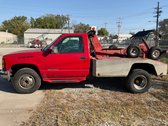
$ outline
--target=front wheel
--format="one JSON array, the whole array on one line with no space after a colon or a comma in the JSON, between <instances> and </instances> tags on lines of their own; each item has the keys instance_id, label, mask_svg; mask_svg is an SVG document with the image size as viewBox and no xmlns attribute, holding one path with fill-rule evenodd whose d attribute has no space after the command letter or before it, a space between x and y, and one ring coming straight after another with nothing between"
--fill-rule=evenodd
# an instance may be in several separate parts
<instances>
[{"instance_id":1,"label":"front wheel","mask_svg":"<svg viewBox=\"0 0 168 126\"><path fill-rule=\"evenodd\" d=\"M41 85L41 79L39 75L32 69L28 68L23 68L19 70L14 74L14 75L12 79L12 83L15 89L18 93L26 94L35 92Z\"/></svg>"},{"instance_id":2,"label":"front wheel","mask_svg":"<svg viewBox=\"0 0 168 126\"><path fill-rule=\"evenodd\" d=\"M127 49L127 56L130 58L135 58L139 57L141 52L139 47L138 47L134 45L130 45Z\"/></svg>"},{"instance_id":3,"label":"front wheel","mask_svg":"<svg viewBox=\"0 0 168 126\"><path fill-rule=\"evenodd\" d=\"M135 71L134 69L128 77L127 80L127 88L130 92L135 93L143 93L147 91L148 91L148 90L151 86L151 77L149 73L144 70L140 69L135 69Z\"/></svg>"}]
</instances>

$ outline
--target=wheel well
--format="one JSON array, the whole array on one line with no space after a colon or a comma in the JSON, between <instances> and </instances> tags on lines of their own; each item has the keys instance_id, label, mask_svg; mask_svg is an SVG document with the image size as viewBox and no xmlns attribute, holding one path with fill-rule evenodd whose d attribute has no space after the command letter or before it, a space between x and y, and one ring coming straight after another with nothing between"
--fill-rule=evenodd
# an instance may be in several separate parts
<instances>
[{"instance_id":1,"label":"wheel well","mask_svg":"<svg viewBox=\"0 0 168 126\"><path fill-rule=\"evenodd\" d=\"M152 64L144 63L135 63L137 64L133 64L131 68L130 72L135 69L142 69L146 71L150 74L155 75L157 75L157 73L154 66Z\"/></svg>"},{"instance_id":2,"label":"wheel well","mask_svg":"<svg viewBox=\"0 0 168 126\"><path fill-rule=\"evenodd\" d=\"M41 78L41 76L40 72L37 66L30 64L16 64L18 65L13 65L11 68L12 72L12 76L19 70L23 68L30 68L36 71L37 73L37 75L38 73Z\"/></svg>"}]
</instances>

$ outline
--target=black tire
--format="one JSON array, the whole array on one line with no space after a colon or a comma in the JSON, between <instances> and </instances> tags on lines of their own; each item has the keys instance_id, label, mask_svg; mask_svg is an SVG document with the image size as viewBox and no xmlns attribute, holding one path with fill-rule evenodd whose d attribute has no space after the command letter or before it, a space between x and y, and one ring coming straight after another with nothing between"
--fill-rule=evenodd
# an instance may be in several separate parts
<instances>
[{"instance_id":1,"label":"black tire","mask_svg":"<svg viewBox=\"0 0 168 126\"><path fill-rule=\"evenodd\" d=\"M151 77L149 73L144 70L140 69L136 69L132 71L127 78L127 85L126 85L128 90L132 93L143 93L147 91L148 91L148 90L151 86Z\"/></svg>"},{"instance_id":2,"label":"black tire","mask_svg":"<svg viewBox=\"0 0 168 126\"><path fill-rule=\"evenodd\" d=\"M12 78L12 83L15 89L18 93L25 94L32 93L39 89L39 88L41 85L41 79L39 75L32 69L28 68L23 68L19 70L14 74L14 76Z\"/></svg>"},{"instance_id":3,"label":"black tire","mask_svg":"<svg viewBox=\"0 0 168 126\"><path fill-rule=\"evenodd\" d=\"M117 49L117 46L115 45L111 45L110 44L109 49Z\"/></svg>"},{"instance_id":4,"label":"black tire","mask_svg":"<svg viewBox=\"0 0 168 126\"><path fill-rule=\"evenodd\" d=\"M149 51L149 58L156 60L160 58L161 54L161 50L160 49L156 47L152 47Z\"/></svg>"},{"instance_id":5,"label":"black tire","mask_svg":"<svg viewBox=\"0 0 168 126\"><path fill-rule=\"evenodd\" d=\"M127 56L130 58L135 58L139 57L141 52L140 53L140 48L134 45L130 45L127 49Z\"/></svg>"}]
</instances>

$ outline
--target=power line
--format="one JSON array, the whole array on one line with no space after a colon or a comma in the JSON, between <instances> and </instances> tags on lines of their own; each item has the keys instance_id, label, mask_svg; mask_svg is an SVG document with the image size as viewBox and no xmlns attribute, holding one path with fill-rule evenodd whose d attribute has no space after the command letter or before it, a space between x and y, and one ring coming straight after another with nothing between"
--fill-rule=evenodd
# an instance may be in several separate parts
<instances>
[{"instance_id":1,"label":"power line","mask_svg":"<svg viewBox=\"0 0 168 126\"><path fill-rule=\"evenodd\" d=\"M167 7L168 7L168 4L161 6L162 8Z\"/></svg>"}]
</instances>

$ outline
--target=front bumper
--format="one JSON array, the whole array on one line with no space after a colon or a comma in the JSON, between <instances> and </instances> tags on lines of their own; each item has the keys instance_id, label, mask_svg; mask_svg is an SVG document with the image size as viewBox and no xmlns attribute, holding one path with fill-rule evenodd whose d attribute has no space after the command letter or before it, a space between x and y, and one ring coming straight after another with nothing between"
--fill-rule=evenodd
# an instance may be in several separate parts
<instances>
[{"instance_id":1,"label":"front bumper","mask_svg":"<svg viewBox=\"0 0 168 126\"><path fill-rule=\"evenodd\" d=\"M0 70L0 76L5 79L9 81L10 81L11 77L10 75L11 75L9 71L4 71Z\"/></svg>"}]
</instances>

